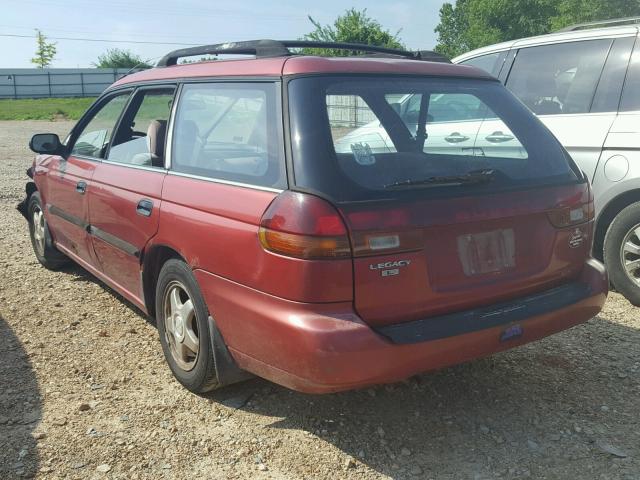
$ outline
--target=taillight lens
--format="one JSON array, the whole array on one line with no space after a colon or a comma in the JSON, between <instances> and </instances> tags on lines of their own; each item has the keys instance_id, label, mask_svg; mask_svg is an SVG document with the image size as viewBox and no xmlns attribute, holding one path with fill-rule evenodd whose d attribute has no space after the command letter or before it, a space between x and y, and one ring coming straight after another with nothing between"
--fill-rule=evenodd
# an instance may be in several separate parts
<instances>
[{"instance_id":1,"label":"taillight lens","mask_svg":"<svg viewBox=\"0 0 640 480\"><path fill-rule=\"evenodd\" d=\"M564 228L588 222L593 221L595 216L594 200L590 186L589 186L572 201L566 202L570 205L560 205L555 209L547 213L550 222L557 228Z\"/></svg>"},{"instance_id":2,"label":"taillight lens","mask_svg":"<svg viewBox=\"0 0 640 480\"><path fill-rule=\"evenodd\" d=\"M563 228L584 223L592 219L590 216L590 209L589 204L584 204L586 205L570 207L554 210L548 213L548 217L553 226L557 228Z\"/></svg>"},{"instance_id":3,"label":"taillight lens","mask_svg":"<svg viewBox=\"0 0 640 480\"><path fill-rule=\"evenodd\" d=\"M263 215L259 231L259 239L264 249L291 257L307 259L327 259L346 258L351 256L351 250L346 228L339 214L331 204L318 197L297 192L285 191L276 197Z\"/></svg>"}]
</instances>

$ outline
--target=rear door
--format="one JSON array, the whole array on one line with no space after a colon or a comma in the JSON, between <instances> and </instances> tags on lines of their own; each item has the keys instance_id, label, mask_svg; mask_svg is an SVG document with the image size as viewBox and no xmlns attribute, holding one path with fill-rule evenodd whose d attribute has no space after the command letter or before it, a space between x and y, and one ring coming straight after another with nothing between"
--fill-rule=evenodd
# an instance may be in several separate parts
<instances>
[{"instance_id":1,"label":"rear door","mask_svg":"<svg viewBox=\"0 0 640 480\"><path fill-rule=\"evenodd\" d=\"M67 158L52 157L47 178L46 199L47 219L58 245L81 260L92 266L97 266L87 231L89 219L88 196L93 187L92 180L95 171L104 157L117 121L123 110L130 95L130 90L102 98L79 123L72 133L68 144L71 150Z\"/></svg>"},{"instance_id":2,"label":"rear door","mask_svg":"<svg viewBox=\"0 0 640 480\"><path fill-rule=\"evenodd\" d=\"M132 97L115 133L106 159L96 168L93 178L93 187L88 195L90 215L90 231L94 248L102 271L115 283L136 299L142 299L140 275L140 255L150 238L156 233L158 226L162 188L166 173L164 165L166 133L175 91L175 86L139 88Z\"/></svg>"},{"instance_id":3,"label":"rear door","mask_svg":"<svg viewBox=\"0 0 640 480\"><path fill-rule=\"evenodd\" d=\"M628 61L634 37L630 30L629 37L611 38L591 38L578 41L528 46L525 41L514 44L514 49L518 49L505 85L541 119L560 141L587 176L592 180L608 132L616 117L617 103L623 78L615 66Z\"/></svg>"}]
</instances>

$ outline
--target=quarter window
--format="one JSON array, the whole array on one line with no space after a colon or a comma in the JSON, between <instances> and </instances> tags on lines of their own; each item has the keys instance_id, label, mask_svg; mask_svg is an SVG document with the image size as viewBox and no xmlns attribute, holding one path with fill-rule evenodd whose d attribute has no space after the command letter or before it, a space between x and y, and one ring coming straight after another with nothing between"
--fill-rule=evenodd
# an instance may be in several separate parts
<instances>
[{"instance_id":1,"label":"quarter window","mask_svg":"<svg viewBox=\"0 0 640 480\"><path fill-rule=\"evenodd\" d=\"M119 126L108 154L109 161L133 165L164 168L164 149L168 122L174 95L174 88L164 89L143 89L136 93Z\"/></svg>"},{"instance_id":2,"label":"quarter window","mask_svg":"<svg viewBox=\"0 0 640 480\"><path fill-rule=\"evenodd\" d=\"M637 40L634 52L630 63L621 104L621 111L636 111L640 110L640 41Z\"/></svg>"},{"instance_id":3,"label":"quarter window","mask_svg":"<svg viewBox=\"0 0 640 480\"><path fill-rule=\"evenodd\" d=\"M479 56L459 63L465 65L470 65L481 69L495 76L499 74L506 55L506 51Z\"/></svg>"},{"instance_id":4,"label":"quarter window","mask_svg":"<svg viewBox=\"0 0 640 480\"><path fill-rule=\"evenodd\" d=\"M85 126L75 141L70 155L84 156L96 158L103 158L108 148L112 133L117 121L129 98L129 92L111 97L98 111Z\"/></svg>"},{"instance_id":5,"label":"quarter window","mask_svg":"<svg viewBox=\"0 0 640 480\"><path fill-rule=\"evenodd\" d=\"M590 111L596 87L611 45L611 39L564 43L524 48L518 52L506 85L514 93L535 113L539 115L572 114L586 113Z\"/></svg>"},{"instance_id":6,"label":"quarter window","mask_svg":"<svg viewBox=\"0 0 640 480\"><path fill-rule=\"evenodd\" d=\"M281 119L278 107L276 85L264 83L233 84L229 83L188 84L183 87L176 114L171 167L173 171L217 179L275 188L284 188L286 183L281 138Z\"/></svg>"},{"instance_id":7,"label":"quarter window","mask_svg":"<svg viewBox=\"0 0 640 480\"><path fill-rule=\"evenodd\" d=\"M602 76L601 76L593 103L591 108L591 112L616 112L619 106L622 89L632 48L636 37L627 37L625 38L619 38L615 40L607 59Z\"/></svg>"}]
</instances>

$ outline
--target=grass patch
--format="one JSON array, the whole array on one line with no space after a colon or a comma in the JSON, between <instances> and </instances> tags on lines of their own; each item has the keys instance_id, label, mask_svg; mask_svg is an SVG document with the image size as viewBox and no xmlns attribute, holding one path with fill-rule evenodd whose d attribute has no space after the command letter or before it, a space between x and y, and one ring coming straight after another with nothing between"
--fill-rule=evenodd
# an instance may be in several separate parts
<instances>
[{"instance_id":1,"label":"grass patch","mask_svg":"<svg viewBox=\"0 0 640 480\"><path fill-rule=\"evenodd\" d=\"M77 120L87 109L93 102L96 98L43 98L39 99L0 99L0 120L51 120L62 119Z\"/></svg>"}]
</instances>

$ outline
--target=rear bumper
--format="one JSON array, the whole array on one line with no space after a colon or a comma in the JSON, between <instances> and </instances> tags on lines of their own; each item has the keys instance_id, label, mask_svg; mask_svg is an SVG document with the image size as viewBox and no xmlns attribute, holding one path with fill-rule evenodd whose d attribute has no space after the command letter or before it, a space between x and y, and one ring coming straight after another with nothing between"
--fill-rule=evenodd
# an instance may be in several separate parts
<instances>
[{"instance_id":1,"label":"rear bumper","mask_svg":"<svg viewBox=\"0 0 640 480\"><path fill-rule=\"evenodd\" d=\"M374 384L395 382L425 371L437 369L485 356L536 340L587 321L600 311L606 299L608 282L603 265L595 260L588 260L577 284L584 286L583 293L551 310L529 310L534 314L525 318L512 318L489 327L435 339L410 343L394 343L390 338L375 331L361 320L354 311L351 303L325 304L301 304L268 295L202 271L195 272L208 304L233 357L241 368L295 390L311 393L326 393L352 389ZM504 331L515 325L517 336L505 339ZM404 324L388 328L403 329L415 329L415 325Z\"/></svg>"}]
</instances>

